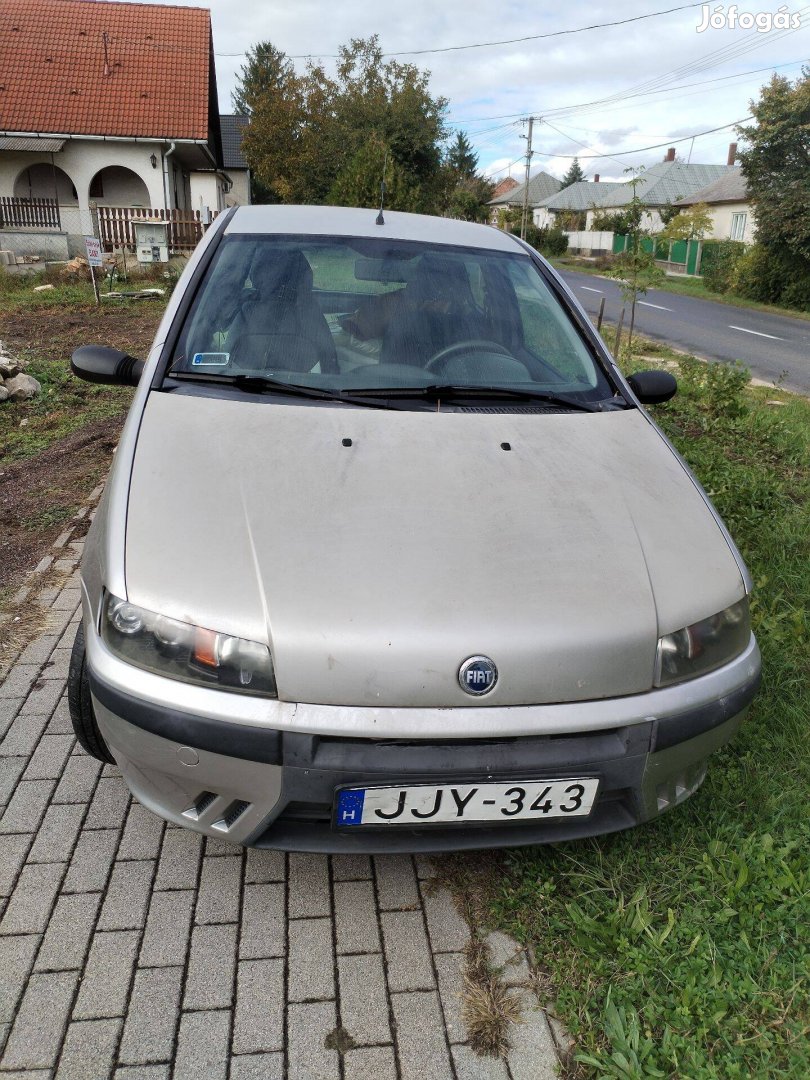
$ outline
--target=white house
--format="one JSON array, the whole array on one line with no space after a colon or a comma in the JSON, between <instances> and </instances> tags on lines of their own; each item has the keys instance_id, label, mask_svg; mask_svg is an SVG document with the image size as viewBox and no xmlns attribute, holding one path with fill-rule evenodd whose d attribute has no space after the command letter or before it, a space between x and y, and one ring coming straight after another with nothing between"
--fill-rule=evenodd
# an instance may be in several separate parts
<instances>
[{"instance_id":1,"label":"white house","mask_svg":"<svg viewBox=\"0 0 810 1080\"><path fill-rule=\"evenodd\" d=\"M219 211L231 184L223 166L210 14L202 8L108 2L104 0L1 0L0 11L0 248L34 251L56 259L83 250L82 236L97 231L96 207L150 208L159 211Z\"/></svg>"},{"instance_id":2,"label":"white house","mask_svg":"<svg viewBox=\"0 0 810 1080\"><path fill-rule=\"evenodd\" d=\"M723 240L729 239L749 243L754 242L756 227L748 198L746 182L739 168L735 168L709 185L678 201L675 205L685 208L698 203L704 203L709 207L713 228L710 239Z\"/></svg>"}]
</instances>

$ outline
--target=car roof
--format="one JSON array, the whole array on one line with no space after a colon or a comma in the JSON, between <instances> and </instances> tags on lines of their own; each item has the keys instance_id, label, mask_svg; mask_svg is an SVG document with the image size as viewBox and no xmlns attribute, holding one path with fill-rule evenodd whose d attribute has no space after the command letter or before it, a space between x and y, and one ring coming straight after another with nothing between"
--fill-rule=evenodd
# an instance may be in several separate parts
<instances>
[{"instance_id":1,"label":"car roof","mask_svg":"<svg viewBox=\"0 0 810 1080\"><path fill-rule=\"evenodd\" d=\"M395 239L526 254L526 250L512 235L494 227L459 220L384 210L385 225L376 225L378 210L325 206L252 205L238 207L226 226L226 235L243 234L285 234L323 236L344 236Z\"/></svg>"}]
</instances>

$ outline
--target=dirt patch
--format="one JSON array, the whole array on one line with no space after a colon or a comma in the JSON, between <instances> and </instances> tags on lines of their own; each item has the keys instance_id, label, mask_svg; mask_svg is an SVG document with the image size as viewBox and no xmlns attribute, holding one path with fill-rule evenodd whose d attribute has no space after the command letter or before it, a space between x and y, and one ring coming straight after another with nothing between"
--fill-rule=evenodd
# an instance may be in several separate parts
<instances>
[{"instance_id":1,"label":"dirt patch","mask_svg":"<svg viewBox=\"0 0 810 1080\"><path fill-rule=\"evenodd\" d=\"M22 584L25 575L35 567L108 471L124 418L123 413L118 419L110 418L93 422L55 443L35 456L4 466L0 475L0 593Z\"/></svg>"},{"instance_id":2,"label":"dirt patch","mask_svg":"<svg viewBox=\"0 0 810 1080\"><path fill-rule=\"evenodd\" d=\"M71 307L66 305L42 306L0 313L0 338L11 351L26 355L33 351L52 359L63 358L66 362L74 349L85 344L105 344L145 359L163 312L163 304L152 301L121 303L117 301L105 301L101 307L82 305Z\"/></svg>"}]
</instances>

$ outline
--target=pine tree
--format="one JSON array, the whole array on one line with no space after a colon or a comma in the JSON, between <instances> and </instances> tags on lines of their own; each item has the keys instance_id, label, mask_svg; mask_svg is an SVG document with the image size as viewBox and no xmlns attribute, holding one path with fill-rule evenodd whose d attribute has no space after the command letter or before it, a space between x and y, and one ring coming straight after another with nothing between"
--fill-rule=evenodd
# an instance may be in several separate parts
<instances>
[{"instance_id":1,"label":"pine tree","mask_svg":"<svg viewBox=\"0 0 810 1080\"><path fill-rule=\"evenodd\" d=\"M565 188L577 182L585 181L586 177L579 163L578 158L575 157L562 180L562 188Z\"/></svg>"},{"instance_id":2,"label":"pine tree","mask_svg":"<svg viewBox=\"0 0 810 1080\"><path fill-rule=\"evenodd\" d=\"M473 148L464 130L458 130L456 138L448 153L447 160L450 168L459 179L469 179L476 175L479 157Z\"/></svg>"}]
</instances>

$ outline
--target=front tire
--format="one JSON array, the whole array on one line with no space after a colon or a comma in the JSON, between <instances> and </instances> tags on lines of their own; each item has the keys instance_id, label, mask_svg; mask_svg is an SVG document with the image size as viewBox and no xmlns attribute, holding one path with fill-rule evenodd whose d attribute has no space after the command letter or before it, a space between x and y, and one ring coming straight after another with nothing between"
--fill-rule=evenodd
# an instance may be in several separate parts
<instances>
[{"instance_id":1,"label":"front tire","mask_svg":"<svg viewBox=\"0 0 810 1080\"><path fill-rule=\"evenodd\" d=\"M72 650L67 683L68 703L70 716L74 732L79 743L86 753L102 762L114 764L114 759L99 729L93 709L86 663L85 642L83 624L79 623Z\"/></svg>"}]
</instances>

